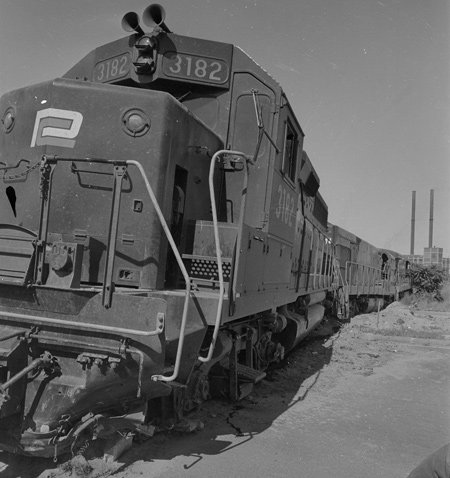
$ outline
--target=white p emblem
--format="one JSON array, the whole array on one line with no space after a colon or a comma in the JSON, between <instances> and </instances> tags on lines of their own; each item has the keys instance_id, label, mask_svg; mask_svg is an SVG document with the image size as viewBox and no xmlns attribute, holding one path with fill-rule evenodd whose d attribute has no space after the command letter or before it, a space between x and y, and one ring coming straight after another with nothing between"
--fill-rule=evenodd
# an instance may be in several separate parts
<instances>
[{"instance_id":1,"label":"white p emblem","mask_svg":"<svg viewBox=\"0 0 450 478\"><path fill-rule=\"evenodd\" d=\"M34 128L30 147L45 145L57 146L71 148L75 147L75 139L79 133L83 118L82 114L75 111L47 108L36 113Z\"/></svg>"}]
</instances>

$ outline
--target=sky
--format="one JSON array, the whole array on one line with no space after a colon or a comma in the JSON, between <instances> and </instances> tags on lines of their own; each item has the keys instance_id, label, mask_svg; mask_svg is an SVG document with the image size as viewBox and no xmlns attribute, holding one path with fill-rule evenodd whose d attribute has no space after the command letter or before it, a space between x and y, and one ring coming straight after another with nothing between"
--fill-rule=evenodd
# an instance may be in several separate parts
<instances>
[{"instance_id":1,"label":"sky","mask_svg":"<svg viewBox=\"0 0 450 478\"><path fill-rule=\"evenodd\" d=\"M346 228L374 245L407 254L410 250L411 210L412 191L416 190L415 253L420 254L428 247L430 190L434 188L434 246L444 248L444 256L450 256L450 90L450 1L443 0L158 0L166 10L166 23L174 33L237 44L271 74L283 87L306 135L304 146L320 177L320 191L328 205L330 222ZM140 14L150 2L138 0L0 0L0 93L60 76L92 49L126 35L120 24L123 15L131 9Z\"/></svg>"}]
</instances>

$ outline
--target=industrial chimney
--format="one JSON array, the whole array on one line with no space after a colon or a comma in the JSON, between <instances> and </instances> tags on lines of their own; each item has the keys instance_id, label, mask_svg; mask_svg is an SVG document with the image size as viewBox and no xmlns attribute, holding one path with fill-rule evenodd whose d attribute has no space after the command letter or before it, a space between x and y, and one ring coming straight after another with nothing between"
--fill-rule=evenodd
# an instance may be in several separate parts
<instances>
[{"instance_id":1,"label":"industrial chimney","mask_svg":"<svg viewBox=\"0 0 450 478\"><path fill-rule=\"evenodd\" d=\"M411 233L410 252L410 256L414 255L414 249L415 229L415 218L416 198L416 191L412 191L412 202L411 223Z\"/></svg>"},{"instance_id":2,"label":"industrial chimney","mask_svg":"<svg viewBox=\"0 0 450 478\"><path fill-rule=\"evenodd\" d=\"M430 191L430 210L429 229L429 248L433 248L433 219L434 199L434 191L432 188Z\"/></svg>"}]
</instances>

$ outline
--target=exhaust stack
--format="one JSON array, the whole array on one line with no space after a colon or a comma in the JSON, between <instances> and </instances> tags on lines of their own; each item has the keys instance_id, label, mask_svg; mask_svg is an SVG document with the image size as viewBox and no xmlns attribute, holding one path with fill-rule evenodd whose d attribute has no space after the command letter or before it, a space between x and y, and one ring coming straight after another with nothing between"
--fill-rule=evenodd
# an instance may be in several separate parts
<instances>
[{"instance_id":1,"label":"exhaust stack","mask_svg":"<svg viewBox=\"0 0 450 478\"><path fill-rule=\"evenodd\" d=\"M412 191L412 202L411 223L411 234L410 251L410 255L414 255L414 250L415 230L415 218L416 198L416 191Z\"/></svg>"},{"instance_id":2,"label":"exhaust stack","mask_svg":"<svg viewBox=\"0 0 450 478\"><path fill-rule=\"evenodd\" d=\"M429 229L429 248L433 248L433 222L434 202L434 191L432 188L430 191L430 208Z\"/></svg>"}]
</instances>

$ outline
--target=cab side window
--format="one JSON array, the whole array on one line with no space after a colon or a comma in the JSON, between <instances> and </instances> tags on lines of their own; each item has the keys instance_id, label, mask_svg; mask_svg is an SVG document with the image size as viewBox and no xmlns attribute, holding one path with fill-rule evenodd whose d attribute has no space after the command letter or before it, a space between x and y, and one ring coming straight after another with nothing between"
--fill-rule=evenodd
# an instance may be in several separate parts
<instances>
[{"instance_id":1,"label":"cab side window","mask_svg":"<svg viewBox=\"0 0 450 478\"><path fill-rule=\"evenodd\" d=\"M298 137L289 119L286 123L283 158L282 169L283 174L288 177L291 181L295 182L296 169L296 165L298 142Z\"/></svg>"}]
</instances>

